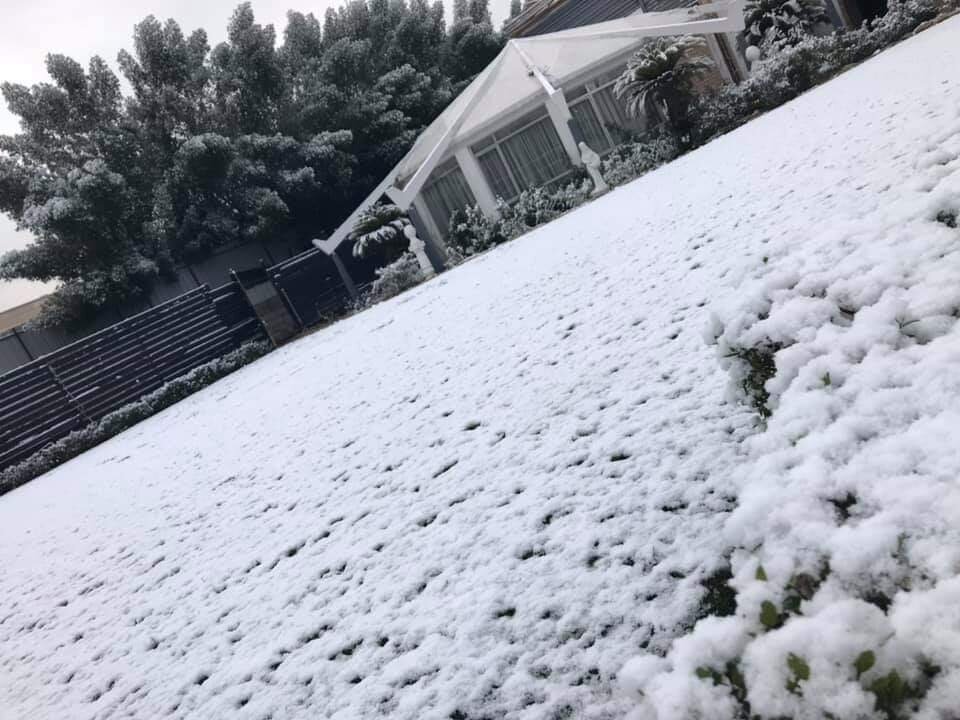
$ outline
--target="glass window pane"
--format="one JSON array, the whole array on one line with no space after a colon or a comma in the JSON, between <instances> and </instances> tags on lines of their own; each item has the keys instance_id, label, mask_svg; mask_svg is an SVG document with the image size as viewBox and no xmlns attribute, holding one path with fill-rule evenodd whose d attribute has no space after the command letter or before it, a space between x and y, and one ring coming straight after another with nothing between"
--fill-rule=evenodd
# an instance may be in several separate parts
<instances>
[{"instance_id":1,"label":"glass window pane","mask_svg":"<svg viewBox=\"0 0 960 720\"><path fill-rule=\"evenodd\" d=\"M477 204L461 170L457 168L432 182L423 192L424 198L432 216L440 231L446 233L451 217L456 210L465 208Z\"/></svg>"},{"instance_id":2,"label":"glass window pane","mask_svg":"<svg viewBox=\"0 0 960 720\"><path fill-rule=\"evenodd\" d=\"M549 118L545 118L524 130L501 142L501 149L514 176L525 188L542 186L569 170L569 161L558 135Z\"/></svg>"},{"instance_id":3,"label":"glass window pane","mask_svg":"<svg viewBox=\"0 0 960 720\"><path fill-rule=\"evenodd\" d=\"M605 133L589 100L585 100L570 106L571 115L578 125L583 135L583 139L591 149L601 154L610 148L610 144Z\"/></svg>"},{"instance_id":4,"label":"glass window pane","mask_svg":"<svg viewBox=\"0 0 960 720\"><path fill-rule=\"evenodd\" d=\"M600 114L600 120L608 130L615 143L620 144L628 141L633 134L641 132L645 129L645 122L641 119L634 119L629 117L620 102L613 94L612 84L596 92L593 97Z\"/></svg>"},{"instance_id":5,"label":"glass window pane","mask_svg":"<svg viewBox=\"0 0 960 720\"><path fill-rule=\"evenodd\" d=\"M517 196L518 192L498 151L494 149L481 155L477 159L490 186L496 196L508 201Z\"/></svg>"}]
</instances>

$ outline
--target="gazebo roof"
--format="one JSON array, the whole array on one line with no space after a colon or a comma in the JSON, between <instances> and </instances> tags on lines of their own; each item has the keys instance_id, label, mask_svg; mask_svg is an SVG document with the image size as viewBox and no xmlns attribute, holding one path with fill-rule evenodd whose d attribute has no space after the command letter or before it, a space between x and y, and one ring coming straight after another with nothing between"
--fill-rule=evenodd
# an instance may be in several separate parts
<instances>
[{"instance_id":1,"label":"gazebo roof","mask_svg":"<svg viewBox=\"0 0 960 720\"><path fill-rule=\"evenodd\" d=\"M642 43L645 37L735 32L743 29L743 0L719 0L713 3L663 12L635 14L622 18L554 33L510 40L501 52L441 114L420 136L409 152L357 210L326 240L314 243L329 254L350 234L358 216L385 194L402 207L409 207L433 170L450 149L476 138L483 131L494 128L499 118L539 97L547 100L565 84L589 73Z\"/></svg>"}]
</instances>

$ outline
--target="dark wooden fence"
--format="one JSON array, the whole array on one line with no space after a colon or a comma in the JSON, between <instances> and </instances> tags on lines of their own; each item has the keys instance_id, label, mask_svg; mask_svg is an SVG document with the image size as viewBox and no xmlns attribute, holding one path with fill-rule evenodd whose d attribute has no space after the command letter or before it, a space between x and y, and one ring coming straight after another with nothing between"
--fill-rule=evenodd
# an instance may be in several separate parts
<instances>
[{"instance_id":1,"label":"dark wooden fence","mask_svg":"<svg viewBox=\"0 0 960 720\"><path fill-rule=\"evenodd\" d=\"M263 336L262 329L236 282L212 291L202 286L0 376L0 470L24 459L48 443L63 437L71 431L96 420L158 388L167 382L238 347L247 340Z\"/></svg>"}]
</instances>

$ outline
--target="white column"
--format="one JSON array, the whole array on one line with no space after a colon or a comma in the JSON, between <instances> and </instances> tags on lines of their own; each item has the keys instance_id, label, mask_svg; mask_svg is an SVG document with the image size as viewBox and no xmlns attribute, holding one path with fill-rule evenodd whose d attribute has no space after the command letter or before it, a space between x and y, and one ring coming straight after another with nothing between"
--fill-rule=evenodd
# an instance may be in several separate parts
<instances>
[{"instance_id":1,"label":"white column","mask_svg":"<svg viewBox=\"0 0 960 720\"><path fill-rule=\"evenodd\" d=\"M476 158L468 147L461 147L456 151L455 156L461 170L479 207L488 218L495 219L499 216L495 194L490 187Z\"/></svg>"},{"instance_id":2,"label":"white column","mask_svg":"<svg viewBox=\"0 0 960 720\"><path fill-rule=\"evenodd\" d=\"M709 50L709 54L715 65L724 83L735 83L734 78L725 56L716 37L712 35L707 35L706 39Z\"/></svg>"},{"instance_id":3,"label":"white column","mask_svg":"<svg viewBox=\"0 0 960 720\"><path fill-rule=\"evenodd\" d=\"M548 112L565 150L574 166L581 166L580 150L569 125L572 116L562 90L557 90L549 96L546 105Z\"/></svg>"},{"instance_id":4,"label":"white column","mask_svg":"<svg viewBox=\"0 0 960 720\"><path fill-rule=\"evenodd\" d=\"M446 256L445 238L446 230L441 231L431 213L421 194L418 194L414 199L413 205L422 222L426 225L426 230L433 241L433 246L444 256Z\"/></svg>"}]
</instances>

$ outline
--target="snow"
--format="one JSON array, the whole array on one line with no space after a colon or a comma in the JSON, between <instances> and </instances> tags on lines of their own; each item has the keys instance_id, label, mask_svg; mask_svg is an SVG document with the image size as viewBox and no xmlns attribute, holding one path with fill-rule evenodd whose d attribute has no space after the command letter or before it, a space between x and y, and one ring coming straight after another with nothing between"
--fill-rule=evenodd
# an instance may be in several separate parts
<instances>
[{"instance_id":1,"label":"snow","mask_svg":"<svg viewBox=\"0 0 960 720\"><path fill-rule=\"evenodd\" d=\"M789 105L537 231L360 315L286 347L0 500L0 717L361 718L731 718L739 709L727 686L699 678L696 670L738 659L757 715L871 717L874 702L866 683L896 668L913 681L928 661L942 668L913 715L935 718L960 705L959 454L960 232L935 217L960 206L960 19L954 19L882 54ZM783 344L769 389L774 412L764 427L734 388L742 370L727 349ZM831 572L782 627L767 631L758 619L765 602L781 606L797 573L820 574L827 558ZM735 615L702 619L705 582L730 558L738 595ZM804 659L811 677L790 693L790 655ZM861 682L853 665L865 649L877 657ZM886 613L864 594L872 587L888 596ZM834 501L856 496L844 521Z\"/></svg>"}]
</instances>

